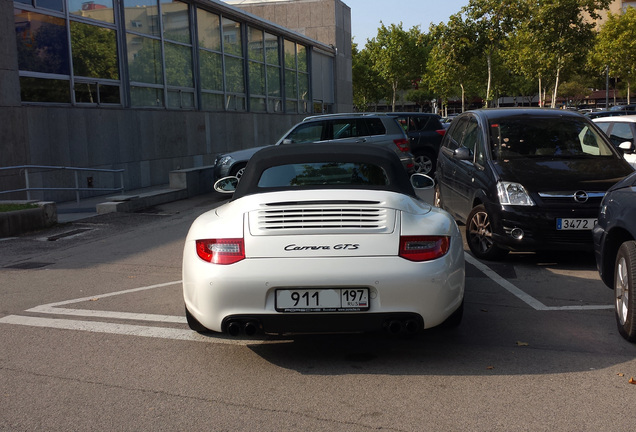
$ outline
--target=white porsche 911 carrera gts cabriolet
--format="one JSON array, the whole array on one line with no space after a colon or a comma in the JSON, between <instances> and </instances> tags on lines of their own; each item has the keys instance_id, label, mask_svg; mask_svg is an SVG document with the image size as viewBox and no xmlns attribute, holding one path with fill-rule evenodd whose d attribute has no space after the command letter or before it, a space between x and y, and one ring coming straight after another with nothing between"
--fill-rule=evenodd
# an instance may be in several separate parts
<instances>
[{"instance_id":1,"label":"white porsche 911 carrera gts cabriolet","mask_svg":"<svg viewBox=\"0 0 636 432\"><path fill-rule=\"evenodd\" d=\"M183 290L188 324L194 331L252 335L258 332L281 334L291 333L387 331L413 333L441 324L458 325L462 318L465 280L464 253L461 234L453 218L444 211L417 198L414 187L433 187L433 180L416 173L410 179L395 153L380 147L352 148L326 144L299 144L265 148L254 155L240 181L232 177L218 180L215 189L234 193L231 201L198 217L189 230L183 253Z\"/></svg>"}]
</instances>

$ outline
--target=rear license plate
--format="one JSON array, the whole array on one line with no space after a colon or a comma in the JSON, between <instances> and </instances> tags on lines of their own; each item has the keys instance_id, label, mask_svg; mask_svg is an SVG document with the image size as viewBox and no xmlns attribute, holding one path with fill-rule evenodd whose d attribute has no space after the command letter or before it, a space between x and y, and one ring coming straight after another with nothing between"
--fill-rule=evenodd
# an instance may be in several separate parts
<instances>
[{"instance_id":1,"label":"rear license plate","mask_svg":"<svg viewBox=\"0 0 636 432\"><path fill-rule=\"evenodd\" d=\"M368 288L338 288L334 289L281 289L276 291L276 310L280 312L348 312L365 311L369 309L369 292Z\"/></svg>"},{"instance_id":2,"label":"rear license plate","mask_svg":"<svg viewBox=\"0 0 636 432\"><path fill-rule=\"evenodd\" d=\"M597 222L597 218L557 218L557 230L591 230Z\"/></svg>"}]
</instances>

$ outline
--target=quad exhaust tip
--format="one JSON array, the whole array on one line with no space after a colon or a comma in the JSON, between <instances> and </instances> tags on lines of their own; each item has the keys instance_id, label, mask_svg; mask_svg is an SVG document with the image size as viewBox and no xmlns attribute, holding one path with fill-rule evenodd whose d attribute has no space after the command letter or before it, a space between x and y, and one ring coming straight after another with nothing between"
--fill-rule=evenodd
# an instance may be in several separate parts
<instances>
[{"instance_id":1,"label":"quad exhaust tip","mask_svg":"<svg viewBox=\"0 0 636 432\"><path fill-rule=\"evenodd\" d=\"M244 323L237 321L230 321L227 326L227 332L230 336L237 337L242 333L248 336L253 336L259 331L260 327L259 323L255 321L248 321Z\"/></svg>"},{"instance_id":2,"label":"quad exhaust tip","mask_svg":"<svg viewBox=\"0 0 636 432\"><path fill-rule=\"evenodd\" d=\"M387 322L386 327L389 333L394 334L406 333L407 334L415 334L420 330L420 326L416 320L409 319L407 320L392 320Z\"/></svg>"}]
</instances>

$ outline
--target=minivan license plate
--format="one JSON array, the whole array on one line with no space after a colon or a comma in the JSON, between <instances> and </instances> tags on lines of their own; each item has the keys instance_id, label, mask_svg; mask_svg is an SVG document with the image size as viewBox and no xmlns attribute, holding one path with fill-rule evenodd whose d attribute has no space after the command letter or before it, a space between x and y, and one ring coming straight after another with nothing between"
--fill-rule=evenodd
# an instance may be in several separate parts
<instances>
[{"instance_id":1,"label":"minivan license plate","mask_svg":"<svg viewBox=\"0 0 636 432\"><path fill-rule=\"evenodd\" d=\"M598 220L595 218L557 218L557 230L591 230L596 224Z\"/></svg>"},{"instance_id":2,"label":"minivan license plate","mask_svg":"<svg viewBox=\"0 0 636 432\"><path fill-rule=\"evenodd\" d=\"M337 289L280 289L276 291L276 310L280 312L348 312L365 311L369 309L369 292L368 288L341 288Z\"/></svg>"}]
</instances>

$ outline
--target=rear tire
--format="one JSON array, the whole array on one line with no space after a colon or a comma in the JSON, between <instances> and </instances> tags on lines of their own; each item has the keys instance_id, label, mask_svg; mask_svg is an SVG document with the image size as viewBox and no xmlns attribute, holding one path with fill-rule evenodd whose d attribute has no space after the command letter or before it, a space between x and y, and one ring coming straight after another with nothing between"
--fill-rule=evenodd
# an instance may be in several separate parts
<instances>
[{"instance_id":1,"label":"rear tire","mask_svg":"<svg viewBox=\"0 0 636 432\"><path fill-rule=\"evenodd\" d=\"M426 152L421 152L414 155L415 172L428 175L432 175L435 170L435 165L436 161L435 158Z\"/></svg>"},{"instance_id":2,"label":"rear tire","mask_svg":"<svg viewBox=\"0 0 636 432\"><path fill-rule=\"evenodd\" d=\"M615 313L619 333L627 340L631 342L636 342L636 295L635 291L636 277L636 241L626 241L620 247L616 259L614 275Z\"/></svg>"},{"instance_id":3,"label":"rear tire","mask_svg":"<svg viewBox=\"0 0 636 432\"><path fill-rule=\"evenodd\" d=\"M468 217L466 225L466 240L471 251L476 258L486 260L496 260L500 259L508 253L508 251L497 246L494 241L491 220L484 206L480 204L471 211Z\"/></svg>"},{"instance_id":4,"label":"rear tire","mask_svg":"<svg viewBox=\"0 0 636 432\"><path fill-rule=\"evenodd\" d=\"M207 333L211 331L205 327L197 320L192 315L188 310L186 306L185 311L186 317L188 325L190 329L199 333Z\"/></svg>"}]
</instances>

